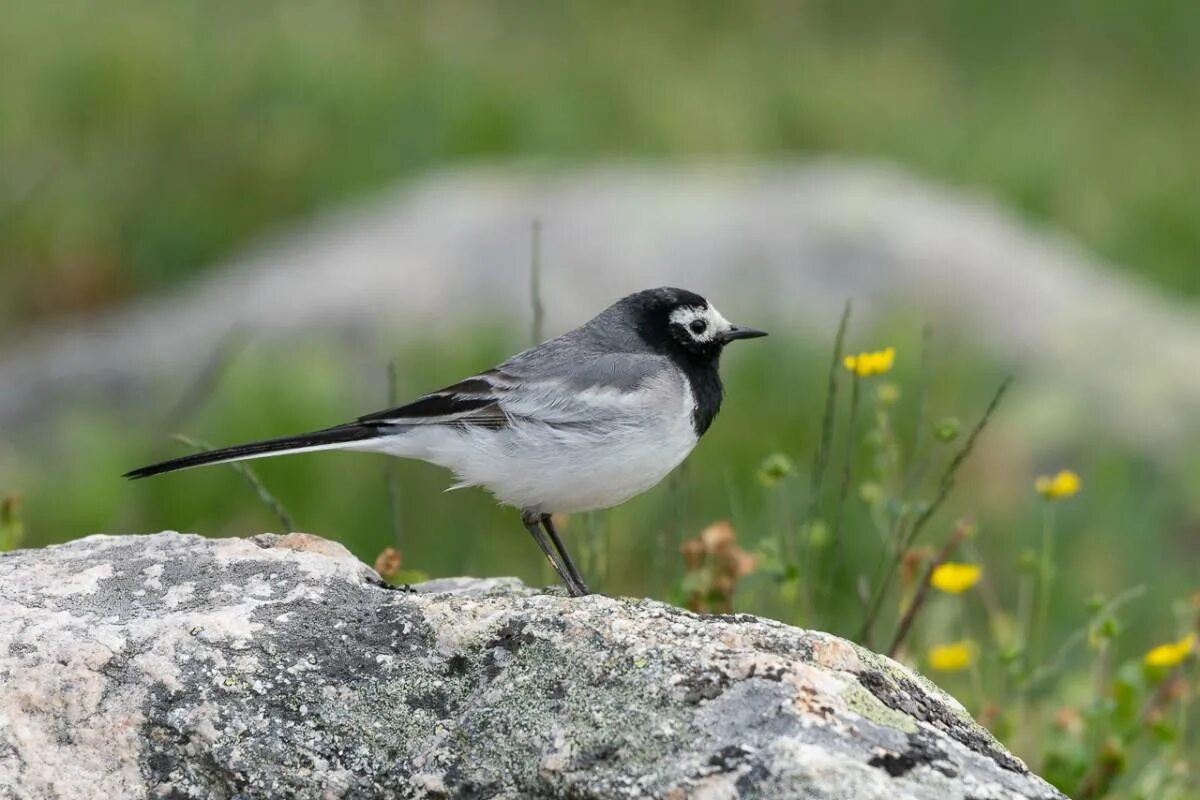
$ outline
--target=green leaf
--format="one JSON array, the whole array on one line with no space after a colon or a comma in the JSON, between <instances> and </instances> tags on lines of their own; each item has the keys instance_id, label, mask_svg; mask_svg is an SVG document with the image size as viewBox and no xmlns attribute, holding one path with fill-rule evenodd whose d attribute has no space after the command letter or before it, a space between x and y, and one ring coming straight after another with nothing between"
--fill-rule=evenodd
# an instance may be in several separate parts
<instances>
[{"instance_id":1,"label":"green leaf","mask_svg":"<svg viewBox=\"0 0 1200 800\"><path fill-rule=\"evenodd\" d=\"M388 576L389 582L398 585L410 585L424 582L429 580L430 576L426 573L420 570L412 569L402 569Z\"/></svg>"},{"instance_id":2,"label":"green leaf","mask_svg":"<svg viewBox=\"0 0 1200 800\"><path fill-rule=\"evenodd\" d=\"M1179 733L1178 729L1172 722L1164 718L1150 725L1150 730L1156 739L1163 743L1168 744L1174 743L1178 739Z\"/></svg>"},{"instance_id":3,"label":"green leaf","mask_svg":"<svg viewBox=\"0 0 1200 800\"><path fill-rule=\"evenodd\" d=\"M957 417L945 417L938 421L934 428L934 434L937 440L944 443L949 443L955 440L960 435L962 428L962 423Z\"/></svg>"},{"instance_id":4,"label":"green leaf","mask_svg":"<svg viewBox=\"0 0 1200 800\"><path fill-rule=\"evenodd\" d=\"M760 466L757 473L759 481L768 488L774 488L781 480L794 474L796 470L793 461L782 453L775 453L766 457Z\"/></svg>"}]
</instances>

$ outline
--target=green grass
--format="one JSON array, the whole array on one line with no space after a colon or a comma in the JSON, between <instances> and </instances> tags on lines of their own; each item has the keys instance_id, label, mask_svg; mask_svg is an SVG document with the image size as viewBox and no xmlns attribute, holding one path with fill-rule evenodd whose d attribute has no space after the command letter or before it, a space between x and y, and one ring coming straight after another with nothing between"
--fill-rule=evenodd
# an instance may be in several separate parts
<instances>
[{"instance_id":1,"label":"green grass","mask_svg":"<svg viewBox=\"0 0 1200 800\"><path fill-rule=\"evenodd\" d=\"M477 157L538 156L572 162L630 153L665 157L838 154L894 160L935 179L984 190L1035 220L1073 233L1102 255L1169 288L1200 294L1194 258L1200 244L1200 161L1193 157L1200 124L1194 81L1200 72L1200 6L1190 0L1164 0L1149 7L1131 2L967 3L944 0L910 4L749 0L743 3L433 3L315 2L258 4L140 0L104 7L70 1L9 5L0 32L0 100L0 260L8 289L0 300L7 325L90 306L170 283L218 260L265 229L430 168Z\"/></svg>"},{"instance_id":2,"label":"green grass","mask_svg":"<svg viewBox=\"0 0 1200 800\"><path fill-rule=\"evenodd\" d=\"M960 472L956 490L914 544L939 550L958 519L970 515L978 531L953 558L983 565L988 594L930 597L900 651L901 658L926 671L928 647L967 637L978 650L971 670L933 675L1038 769L1046 768L1065 789L1076 790L1096 765L1100 747L1115 743L1131 766L1114 786L1117 797L1138 797L1137 788L1169 766L1196 733L1171 717L1146 723L1130 705L1149 706L1166 677L1142 671L1137 661L1151 646L1178 638L1197 612L1176 604L1197 590L1189 520L1196 515L1195 465L1157 465L1125 450L1083 420L1061 439L1074 443L1050 456L1034 456L1020 409L1032 390L1018 381ZM812 505L808 468L819 437L830 342L799 342L777 337L730 350L724 363L729 393L721 415L689 461L664 484L614 510L570 517L563 532L595 588L611 593L685 601L712 588L713 565L686 574L680 546L715 521L730 520L739 546L756 555L756 567L729 598L730 607L856 637L865 615L856 588L865 579L873 591L895 541L890 523L904 513L910 520L934 494L938 477L986 406L1004 372L947 342L938 347L926 392L925 453L932 467L906 507L896 494L911 466L918 405L920 336L909 322L897 321L872 334L851 330L847 347L855 351L890 342L900 353L894 373L863 382L857 430L847 430L845 377L823 500ZM279 528L278 518L234 470L220 466L129 483L118 476L127 469L188 450L161 423L193 379L181 376L165 382L135 411L108 408L85 396L64 426L31 439L37 446L11 447L0 465L0 487L22 494L23 546L39 546L99 531L117 533L175 529L228 537ZM449 476L428 464L398 462L399 526L391 524L384 458L367 454L327 453L251 462L259 478L295 519L297 528L341 541L369 564L388 546L403 552L403 567L433 576L514 574L535 585L554 581L514 513L475 488L443 494ZM274 345L252 344L233 359L205 402L175 427L217 445L326 426L385 404L386 369L374 360L347 356L345 345L314 337ZM521 325L496 325L437 342L409 342L395 355L402 397L429 390L495 362L522 343ZM1084 491L1059 507L1053 541L1053 581L1044 634L1026 599L1043 584L1039 561L1045 504L1032 489L1035 476L1067 466L1083 475ZM886 599L871 644L884 651L916 585L898 577ZM853 465L844 513L844 559L829 539L848 451ZM1084 720L1079 738L1055 730L1054 715L1064 706ZM953 415L962 421L954 441L937 441L938 422ZM880 404L877 388L884 379L901 388L896 404ZM1042 679L1030 680L1067 641L1066 658ZM1102 608L1104 601L1133 589L1136 596L1115 610ZM1099 700L1091 688L1097 679L1110 682Z\"/></svg>"}]
</instances>

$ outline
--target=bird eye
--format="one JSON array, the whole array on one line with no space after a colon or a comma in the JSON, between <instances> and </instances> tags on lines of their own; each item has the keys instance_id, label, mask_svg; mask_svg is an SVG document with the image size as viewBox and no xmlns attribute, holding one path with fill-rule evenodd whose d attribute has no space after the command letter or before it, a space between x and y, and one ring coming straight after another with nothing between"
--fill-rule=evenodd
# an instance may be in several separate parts
<instances>
[{"instance_id":1,"label":"bird eye","mask_svg":"<svg viewBox=\"0 0 1200 800\"><path fill-rule=\"evenodd\" d=\"M703 333L707 327L706 321L702 319L697 319L690 323L690 329L693 333L698 335Z\"/></svg>"}]
</instances>

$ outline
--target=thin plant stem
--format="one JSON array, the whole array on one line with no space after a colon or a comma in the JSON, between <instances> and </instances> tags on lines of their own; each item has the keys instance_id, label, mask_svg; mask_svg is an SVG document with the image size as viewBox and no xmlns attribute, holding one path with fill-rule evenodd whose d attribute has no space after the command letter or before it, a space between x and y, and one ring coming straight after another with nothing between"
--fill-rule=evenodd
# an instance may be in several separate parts
<instances>
[{"instance_id":1,"label":"thin plant stem","mask_svg":"<svg viewBox=\"0 0 1200 800\"><path fill-rule=\"evenodd\" d=\"M975 695L975 705L974 714L978 715L985 705L986 699L979 662L973 653L968 668L972 686L972 690ZM973 644L977 642L963 604L957 603L957 612L964 639ZM979 645L974 645L977 649Z\"/></svg>"},{"instance_id":2,"label":"thin plant stem","mask_svg":"<svg viewBox=\"0 0 1200 800\"><path fill-rule=\"evenodd\" d=\"M1015 685L1017 690L1016 717L1015 730L1018 741L1028 744L1035 735L1030 729L1031 724L1030 695L1033 685L1029 655L1033 613L1033 593L1035 588L1032 575L1023 571L1018 578L1016 617L1019 628L1018 635L1019 654L1021 659L1021 670L1015 677ZM1067 646L1069 639L1063 646Z\"/></svg>"},{"instance_id":3,"label":"thin plant stem","mask_svg":"<svg viewBox=\"0 0 1200 800\"><path fill-rule=\"evenodd\" d=\"M1018 587L1016 616L1019 627L1018 636L1019 645L1025 664L1025 670L1027 677L1030 667L1029 652L1033 626L1034 601L1033 597L1034 589L1033 576L1023 571L1018 580ZM1029 684L1028 678L1025 682L1027 688Z\"/></svg>"},{"instance_id":4,"label":"thin plant stem","mask_svg":"<svg viewBox=\"0 0 1200 800\"><path fill-rule=\"evenodd\" d=\"M654 557L655 572L661 567L664 585L669 587L673 582L675 570L673 565L676 561L659 556L666 553L678 555L686 537L689 481L689 463L686 459L668 478L668 495L671 508L671 520L669 525L656 527L656 532L659 540Z\"/></svg>"},{"instance_id":5,"label":"thin plant stem","mask_svg":"<svg viewBox=\"0 0 1200 800\"><path fill-rule=\"evenodd\" d=\"M216 391L229 367L249 343L250 336L243 328L235 327L229 331L219 340L210 357L184 392L176 404L163 420L159 428L160 435L183 426L200 411Z\"/></svg>"},{"instance_id":6,"label":"thin plant stem","mask_svg":"<svg viewBox=\"0 0 1200 800\"><path fill-rule=\"evenodd\" d=\"M786 490L787 486L782 482L769 491L769 496L772 500L774 515L772 526L777 526L777 538L781 555L788 561L792 563L798 563L799 555L798 551L799 539L793 523L793 518L791 500L792 494Z\"/></svg>"},{"instance_id":7,"label":"thin plant stem","mask_svg":"<svg viewBox=\"0 0 1200 800\"><path fill-rule=\"evenodd\" d=\"M893 415L883 406L877 409L877 423L881 438L881 454L878 462L881 475L888 483L887 489L898 494L903 493L902 456L900 444L893 423Z\"/></svg>"},{"instance_id":8,"label":"thin plant stem","mask_svg":"<svg viewBox=\"0 0 1200 800\"><path fill-rule=\"evenodd\" d=\"M815 516L830 458L836 415L836 402L838 383L845 337L851 315L851 302L846 300L835 338L828 376L819 445L814 456L811 478L810 501L808 516L810 522Z\"/></svg>"},{"instance_id":9,"label":"thin plant stem","mask_svg":"<svg viewBox=\"0 0 1200 800\"><path fill-rule=\"evenodd\" d=\"M941 565L948 561L962 541L966 538L973 524L968 518L958 522L944 546L935 559L931 560L922 578L916 593L901 619L887 652L888 657L894 657L903 643L917 615L927 598L933 573Z\"/></svg>"},{"instance_id":10,"label":"thin plant stem","mask_svg":"<svg viewBox=\"0 0 1200 800\"><path fill-rule=\"evenodd\" d=\"M600 521L595 510L578 514L579 523L578 527L582 528L581 535L577 537L578 559L584 573L599 576L600 552L600 538L598 531Z\"/></svg>"},{"instance_id":11,"label":"thin plant stem","mask_svg":"<svg viewBox=\"0 0 1200 800\"><path fill-rule=\"evenodd\" d=\"M1109 663L1111 659L1113 642L1108 639L1100 639L1096 646L1097 651L1092 664L1092 708L1097 720L1104 719L1102 709L1108 698L1106 687L1109 675ZM1091 739L1088 745L1094 749L1100 746L1105 736L1107 725L1101 723L1090 727Z\"/></svg>"},{"instance_id":12,"label":"thin plant stem","mask_svg":"<svg viewBox=\"0 0 1200 800\"><path fill-rule=\"evenodd\" d=\"M973 450L979 437L994 414L1012 382L1012 377L1007 377L1001 383L984 413L957 454L951 460L943 473L936 498L917 519L894 554L889 569L884 573L882 583L876 591L874 601L865 618L859 633L859 641L864 643L868 641L884 600L904 554L917 538L922 530L943 504L953 489L957 472Z\"/></svg>"},{"instance_id":13,"label":"thin plant stem","mask_svg":"<svg viewBox=\"0 0 1200 800\"><path fill-rule=\"evenodd\" d=\"M979 597L991 619L998 619L1004 615L1004 609L994 584L985 571L977 585ZM978 562L983 561L981 554L971 541L963 543L963 549L969 559Z\"/></svg>"},{"instance_id":14,"label":"thin plant stem","mask_svg":"<svg viewBox=\"0 0 1200 800\"><path fill-rule=\"evenodd\" d=\"M1053 553L1056 516L1056 505L1051 501L1047 501L1043 516L1042 537L1042 545L1038 571L1039 583L1038 587L1036 620L1030 649L1038 653L1035 661L1040 662L1046 643L1047 628L1049 617L1050 597L1054 579Z\"/></svg>"},{"instance_id":15,"label":"thin plant stem","mask_svg":"<svg viewBox=\"0 0 1200 800\"><path fill-rule=\"evenodd\" d=\"M285 533L292 533L296 528L293 518L280 501L270 492L259 478L253 469L243 462L229 462L228 466L244 478L254 491L261 502L265 505L277 516ZM181 434L174 434L173 439L201 452L213 449L210 444Z\"/></svg>"},{"instance_id":16,"label":"thin plant stem","mask_svg":"<svg viewBox=\"0 0 1200 800\"><path fill-rule=\"evenodd\" d=\"M398 550L402 550L403 536L402 506L398 459L389 458L385 467L385 481L388 495L390 524L395 545ZM394 407L398 405L398 371L396 362L394 358L387 363L387 385L388 407Z\"/></svg>"},{"instance_id":17,"label":"thin plant stem","mask_svg":"<svg viewBox=\"0 0 1200 800\"><path fill-rule=\"evenodd\" d=\"M541 295L541 236L542 224L540 219L536 218L532 221L531 236L530 293L532 316L531 327L532 341L535 346L543 340L543 333L545 310Z\"/></svg>"},{"instance_id":18,"label":"thin plant stem","mask_svg":"<svg viewBox=\"0 0 1200 800\"><path fill-rule=\"evenodd\" d=\"M927 400L927 390L931 368L933 327L928 323L922 327L921 356L916 398L914 431L910 449L909 467L904 471L898 512L894 514L888 533L888 547L894 549L905 536L905 531L911 520L910 501L925 479L931 462L926 456L928 415ZM882 554L874 570L874 579L877 584L882 578L882 573L887 557L886 549Z\"/></svg>"},{"instance_id":19,"label":"thin plant stem","mask_svg":"<svg viewBox=\"0 0 1200 800\"><path fill-rule=\"evenodd\" d=\"M845 561L845 544L843 534L843 522L846 503L853 477L854 455L856 441L855 437L861 399L861 378L856 374L852 377L851 394L842 480L839 490L835 512L832 534L836 552L836 564L832 574L836 576L840 571Z\"/></svg>"},{"instance_id":20,"label":"thin plant stem","mask_svg":"<svg viewBox=\"0 0 1200 800\"><path fill-rule=\"evenodd\" d=\"M923 458L927 445L926 437L928 421L927 390L931 368L933 327L927 323L922 330L922 348L917 390L914 430L911 448L911 467L906 478L902 499L905 504L916 490L925 476L927 465Z\"/></svg>"},{"instance_id":21,"label":"thin plant stem","mask_svg":"<svg viewBox=\"0 0 1200 800\"><path fill-rule=\"evenodd\" d=\"M609 513L603 514L603 568L600 574L601 579L605 585L609 585L611 576L612 554L613 530L612 524L613 516Z\"/></svg>"},{"instance_id":22,"label":"thin plant stem","mask_svg":"<svg viewBox=\"0 0 1200 800\"><path fill-rule=\"evenodd\" d=\"M20 510L22 499L20 494L8 494L0 498L0 552L6 552L17 548L24 537L25 529Z\"/></svg>"}]
</instances>

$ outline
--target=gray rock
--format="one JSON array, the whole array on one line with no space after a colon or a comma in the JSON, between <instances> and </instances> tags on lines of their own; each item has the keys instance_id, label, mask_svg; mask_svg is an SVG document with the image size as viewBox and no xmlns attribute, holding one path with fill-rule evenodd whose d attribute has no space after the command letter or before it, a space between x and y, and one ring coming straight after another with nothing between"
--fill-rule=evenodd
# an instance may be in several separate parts
<instances>
[{"instance_id":1,"label":"gray rock","mask_svg":"<svg viewBox=\"0 0 1200 800\"><path fill-rule=\"evenodd\" d=\"M165 532L150 536L93 536L70 544L0 556L0 796L13 798L256 797L890 798L1062 798L1005 750L952 699L904 667L832 636L749 616L699 616L653 601L538 593L512 579L435 581L406 592L387 586L339 545L305 534L218 540Z\"/></svg>"},{"instance_id":2,"label":"gray rock","mask_svg":"<svg viewBox=\"0 0 1200 800\"><path fill-rule=\"evenodd\" d=\"M329 341L331 328L400 329L408 340L461 326L473 314L512 318L517 330L527 330L530 222L536 216L544 221L544 288L548 334L571 328L623 293L653 285L680 284L714 296L729 317L829 338L845 298L854 297L859 318L909 312L913 328L930 319L944 341L967 341L1039 380L1021 382L1027 415L1044 421L1042 435L1062 430L1076 420L1098 420L1134 446L1154 452L1178 451L1197 430L1200 374L1194 367L1200 332L1197 310L1108 267L1062 236L1035 229L987 200L939 187L877 164L818 161L729 165L619 164L557 171L488 166L440 173L257 244L178 291L66 327L32 329L0 350L0 432L102 386L134 405L169 372L180 386L199 372L232 328L254 334L256 345L276 340L299 348L298 331Z\"/></svg>"}]
</instances>

